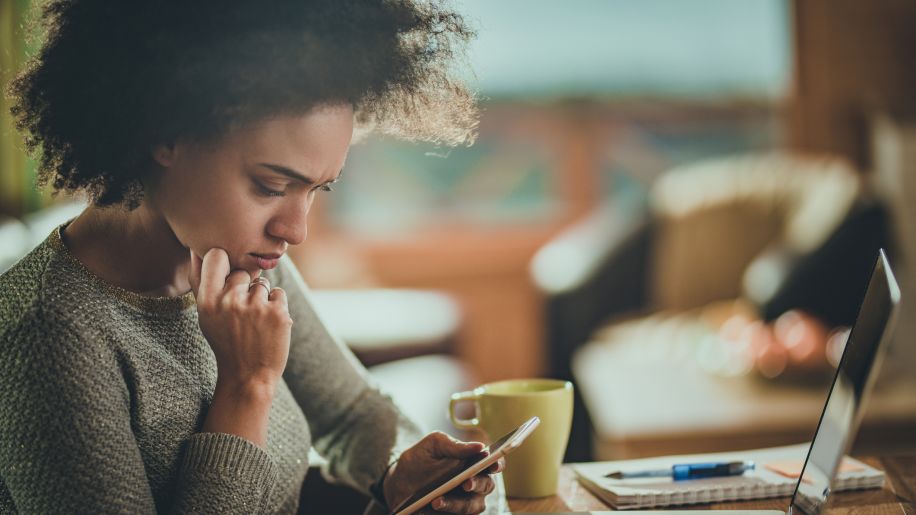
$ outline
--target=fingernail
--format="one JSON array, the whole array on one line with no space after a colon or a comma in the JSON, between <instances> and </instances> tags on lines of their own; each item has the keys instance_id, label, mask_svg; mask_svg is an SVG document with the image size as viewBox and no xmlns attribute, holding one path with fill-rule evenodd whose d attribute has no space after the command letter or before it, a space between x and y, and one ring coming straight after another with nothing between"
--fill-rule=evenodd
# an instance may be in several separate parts
<instances>
[{"instance_id":1,"label":"fingernail","mask_svg":"<svg viewBox=\"0 0 916 515\"><path fill-rule=\"evenodd\" d=\"M445 508L445 501L441 498L437 499L433 502L433 507L436 509L441 509Z\"/></svg>"},{"instance_id":2,"label":"fingernail","mask_svg":"<svg viewBox=\"0 0 916 515\"><path fill-rule=\"evenodd\" d=\"M465 481L464 489L465 491L469 491L473 490L474 486L474 482L473 479L469 479L466 483Z\"/></svg>"}]
</instances>

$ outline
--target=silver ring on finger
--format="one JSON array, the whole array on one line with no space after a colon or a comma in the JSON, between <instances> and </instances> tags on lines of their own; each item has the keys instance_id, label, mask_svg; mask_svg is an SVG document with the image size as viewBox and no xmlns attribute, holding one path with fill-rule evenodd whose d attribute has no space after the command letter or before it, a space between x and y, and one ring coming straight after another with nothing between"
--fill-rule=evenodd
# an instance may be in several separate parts
<instances>
[{"instance_id":1,"label":"silver ring on finger","mask_svg":"<svg viewBox=\"0 0 916 515\"><path fill-rule=\"evenodd\" d=\"M263 277L259 277L250 282L249 286L249 290L255 286L260 286L264 288L269 297L271 291L271 287L270 283L268 279Z\"/></svg>"}]
</instances>

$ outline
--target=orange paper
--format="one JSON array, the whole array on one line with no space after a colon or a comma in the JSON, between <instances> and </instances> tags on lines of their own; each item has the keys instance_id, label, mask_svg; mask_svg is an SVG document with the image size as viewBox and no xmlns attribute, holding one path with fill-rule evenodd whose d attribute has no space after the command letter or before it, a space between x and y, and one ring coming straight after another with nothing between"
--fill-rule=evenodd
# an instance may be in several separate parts
<instances>
[{"instance_id":1,"label":"orange paper","mask_svg":"<svg viewBox=\"0 0 916 515\"><path fill-rule=\"evenodd\" d=\"M762 465L766 468L776 473L793 479L797 479L801 473L804 462L800 460L783 460L765 463ZM838 472L855 472L864 470L864 467L844 458L841 463Z\"/></svg>"}]
</instances>

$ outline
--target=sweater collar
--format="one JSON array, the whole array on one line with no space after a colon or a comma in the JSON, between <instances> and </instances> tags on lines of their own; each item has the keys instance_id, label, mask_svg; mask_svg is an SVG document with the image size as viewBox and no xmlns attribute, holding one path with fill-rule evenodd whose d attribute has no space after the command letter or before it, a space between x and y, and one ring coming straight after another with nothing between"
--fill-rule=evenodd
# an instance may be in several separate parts
<instances>
[{"instance_id":1,"label":"sweater collar","mask_svg":"<svg viewBox=\"0 0 916 515\"><path fill-rule=\"evenodd\" d=\"M98 287L107 294L129 304L148 312L159 313L173 313L182 311L196 304L193 292L188 292L182 295L174 297L156 297L142 295L111 284L93 273L80 261L73 255L63 242L62 234L67 225L72 221L72 219L57 227L51 234L48 239L50 246L67 261L89 282Z\"/></svg>"}]
</instances>

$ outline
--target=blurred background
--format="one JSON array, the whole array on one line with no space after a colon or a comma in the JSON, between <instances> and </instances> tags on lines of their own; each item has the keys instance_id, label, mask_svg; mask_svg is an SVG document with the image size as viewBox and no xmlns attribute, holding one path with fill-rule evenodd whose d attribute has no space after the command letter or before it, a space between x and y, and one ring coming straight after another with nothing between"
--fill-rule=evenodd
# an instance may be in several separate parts
<instances>
[{"instance_id":1,"label":"blurred background","mask_svg":"<svg viewBox=\"0 0 916 515\"><path fill-rule=\"evenodd\" d=\"M905 299L916 296L916 126L914 122L916 3L909 0L582 0L574 3L539 0L463 0L455 3L480 32L467 57L481 98L480 138L473 146L449 149L371 137L353 146L341 182L312 210L309 241L290 252L314 292L318 311L401 404L429 428L450 429L444 413L449 393L499 379L538 376L568 378L576 384L576 414L567 459L577 461L768 446L810 440L879 247L886 247L903 288L904 311L855 449L864 453L902 452L916 449L916 326ZM0 269L5 269L82 206L34 190L34 164L23 154L4 102L0 120ZM30 50L20 30L29 0L0 0L0 35L3 81L8 81Z\"/></svg>"}]
</instances>

